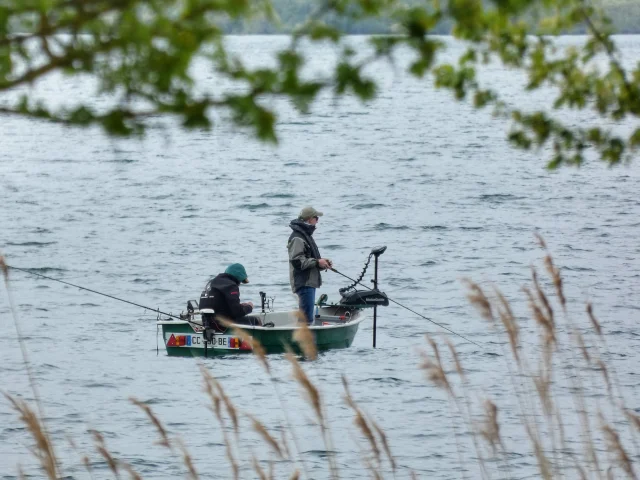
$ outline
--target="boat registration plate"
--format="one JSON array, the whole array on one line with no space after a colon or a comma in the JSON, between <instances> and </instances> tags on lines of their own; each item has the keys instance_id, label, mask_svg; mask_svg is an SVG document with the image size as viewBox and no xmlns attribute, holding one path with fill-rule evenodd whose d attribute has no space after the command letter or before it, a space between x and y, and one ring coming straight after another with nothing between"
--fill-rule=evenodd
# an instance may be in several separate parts
<instances>
[{"instance_id":1,"label":"boat registration plate","mask_svg":"<svg viewBox=\"0 0 640 480\"><path fill-rule=\"evenodd\" d=\"M173 347L205 348L203 335L193 335L167 334L166 339L166 347ZM242 344L240 338L229 335L218 335L216 334L207 346L209 348L235 350L241 349Z\"/></svg>"}]
</instances>

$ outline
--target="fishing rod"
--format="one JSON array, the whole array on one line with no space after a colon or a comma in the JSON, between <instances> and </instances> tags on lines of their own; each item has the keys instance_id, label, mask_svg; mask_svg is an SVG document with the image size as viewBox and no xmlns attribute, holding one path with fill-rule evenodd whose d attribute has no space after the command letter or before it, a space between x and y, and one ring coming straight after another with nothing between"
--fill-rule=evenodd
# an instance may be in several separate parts
<instances>
[{"instance_id":1,"label":"fishing rod","mask_svg":"<svg viewBox=\"0 0 640 480\"><path fill-rule=\"evenodd\" d=\"M425 316L398 302L388 297L387 297L389 301L419 316L424 319L449 332L475 345L480 348L482 348L479 344L467 338L462 335L457 333L445 326L432 320ZM353 282L361 285L369 290L375 290L357 280L355 280L332 267L328 269L348 279Z\"/></svg>"},{"instance_id":2,"label":"fishing rod","mask_svg":"<svg viewBox=\"0 0 640 480\"><path fill-rule=\"evenodd\" d=\"M103 293L84 287L67 282L31 271L27 269L23 269L18 267L6 265L8 266L6 267L16 270L57 282L81 289L119 301L126 303L148 310L174 318L180 320L186 320L184 319L169 313L163 312L156 308L155 309L126 300L107 294Z\"/></svg>"}]
</instances>

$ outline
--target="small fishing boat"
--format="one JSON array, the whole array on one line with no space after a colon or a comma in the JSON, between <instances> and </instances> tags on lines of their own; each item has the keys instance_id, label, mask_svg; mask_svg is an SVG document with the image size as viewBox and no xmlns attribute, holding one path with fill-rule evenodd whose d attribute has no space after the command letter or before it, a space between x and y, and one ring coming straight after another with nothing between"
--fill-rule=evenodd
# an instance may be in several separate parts
<instances>
[{"instance_id":1,"label":"small fishing boat","mask_svg":"<svg viewBox=\"0 0 640 480\"><path fill-rule=\"evenodd\" d=\"M339 303L327 304L327 295L321 295L316 306L313 322L308 327L299 323L300 314L298 310L279 312L273 310L273 297L268 301L265 292L260 292L262 305L261 312L250 315L254 320L253 325L239 324L225 326L216 321L214 310L200 309L197 301L191 300L187 303L187 312L178 316L128 300L12 265L6 265L0 256L0 263L7 268L70 286L144 309L158 313L157 330L161 330L168 356L212 356L216 355L253 352L253 341L259 341L267 353L281 353L290 348L297 353L301 351L295 339L295 332L302 328L309 328L318 350L347 348L352 344L360 324L366 319L368 311L373 311L373 348L376 346L377 306L387 306L392 302L446 331L482 349L482 346L472 340L392 299L378 289L378 258L388 247L382 246L372 250L359 277L355 280L332 267L331 271L348 279L354 283L339 290L341 297ZM372 289L361 282L372 257L375 257L375 269ZM366 290L357 290L355 285L362 285ZM240 329L241 335L236 332L235 328Z\"/></svg>"},{"instance_id":2,"label":"small fishing boat","mask_svg":"<svg viewBox=\"0 0 640 480\"><path fill-rule=\"evenodd\" d=\"M267 353L283 353L289 347L295 352L300 352L300 348L294 338L295 332L306 325L299 323L300 315L299 310L273 311L273 297L269 300L265 292L261 292L261 311L247 316L256 320L253 325L245 324L236 324L231 327L222 325L216 322L212 325L207 316L213 316L214 312L208 309L200 309L197 301L193 300L187 301L187 311L176 317L159 318L157 324L162 334L168 356L213 356L252 352L254 339L259 342ZM373 310L374 324L374 347L377 306L388 306L389 300L383 292L379 291L377 283L378 258L387 248L380 247L372 250L359 278L353 284L339 290L341 299L336 303L326 303L327 294L321 295L315 309L314 321L308 327L319 351L331 349L348 348L352 344L360 325L368 316L368 312ZM375 257L375 271L372 288L365 290L355 290L355 285L361 282L372 256ZM239 335L233 332L236 328L249 335Z\"/></svg>"}]
</instances>

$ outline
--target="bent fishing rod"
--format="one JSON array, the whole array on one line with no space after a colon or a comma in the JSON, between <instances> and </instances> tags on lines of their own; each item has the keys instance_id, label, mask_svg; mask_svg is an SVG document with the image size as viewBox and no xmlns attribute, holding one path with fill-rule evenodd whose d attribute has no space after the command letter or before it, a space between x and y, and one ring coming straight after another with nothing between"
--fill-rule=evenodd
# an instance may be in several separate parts
<instances>
[{"instance_id":1,"label":"bent fishing rod","mask_svg":"<svg viewBox=\"0 0 640 480\"><path fill-rule=\"evenodd\" d=\"M24 272L25 273L41 277L50 280L74 287L79 289L84 290L113 299L119 301L126 303L151 311L171 317L175 319L182 320L186 320L172 314L161 311L157 308L153 308L142 305L126 300L107 294L100 292L64 281L38 273L31 271L27 269L23 269L18 267L7 265L8 268Z\"/></svg>"},{"instance_id":2,"label":"bent fishing rod","mask_svg":"<svg viewBox=\"0 0 640 480\"><path fill-rule=\"evenodd\" d=\"M387 296L387 299L391 302L417 315L422 318L447 331L463 339L464 340L473 344L480 348L484 348L477 343L469 339L462 335L457 333L445 326L439 323L434 321L410 308L392 299ZM328 269L348 279L353 282L361 285L369 290L375 290L359 281L355 280L332 267Z\"/></svg>"}]
</instances>

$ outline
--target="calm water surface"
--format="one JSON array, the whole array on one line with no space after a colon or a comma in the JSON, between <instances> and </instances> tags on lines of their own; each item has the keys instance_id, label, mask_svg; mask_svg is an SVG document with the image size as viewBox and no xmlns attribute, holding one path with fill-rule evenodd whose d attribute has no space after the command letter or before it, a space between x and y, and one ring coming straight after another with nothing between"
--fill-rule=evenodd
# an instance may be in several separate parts
<instances>
[{"instance_id":1,"label":"calm water surface","mask_svg":"<svg viewBox=\"0 0 640 480\"><path fill-rule=\"evenodd\" d=\"M246 265L251 281L241 295L257 303L262 289L275 298L275 308L293 308L297 302L289 290L286 245L289 221L308 203L325 212L315 237L322 252L350 277L358 275L371 246L388 245L380 266L381 287L393 298L483 345L481 349L452 336L479 398L492 397L501 407L501 420L511 460L513 478L536 478L535 460L520 428L499 339L468 304L460 278L498 284L513 301L519 316L527 313L520 287L528 281L531 264L543 257L532 236L536 230L544 236L562 270L574 321L586 325L582 304L591 299L614 351L606 355L626 390L629 407L640 409L640 379L638 375L640 264L640 164L610 170L598 164L551 173L544 170L544 153L515 151L504 142L507 126L450 99L427 84L400 77L381 64L384 89L378 100L366 106L348 99L325 98L304 118L282 105L279 147L264 146L225 122L211 132L184 132L174 127L153 129L143 140L110 140L97 130L78 130L12 118L0 121L0 247L9 263L149 306L179 313L189 298L197 298L208 278L238 260ZM171 432L182 436L204 478L231 477L219 425L208 409L199 371L201 363L220 381L240 410L257 415L274 433L281 429L287 412L312 478L327 478L327 453L312 411L292 379L288 363L280 356L270 357L283 402L253 356L206 360L168 358L158 346L154 316L132 306L14 271L10 284L49 424L68 476L88 478L79 461L83 451L90 454L98 479L109 475L93 448L89 428L101 431L114 455L129 462L146 478L172 478L185 475L180 460L155 444L158 436L141 411L127 401L132 396L149 403ZM466 460L460 462L451 426L458 416L442 392L431 386L417 367L426 332L442 340L441 329L394 305L380 311L377 350L371 348L372 324L364 323L352 348L324 353L316 362L305 362L305 370L322 391L342 478L369 477L361 456L366 444L353 427L353 415L344 403L341 375L348 377L353 396L386 432L398 465L397 478L408 478L412 469L422 478L474 478L479 475L468 436L459 439ZM0 478L16 478L19 463L28 474L41 476L29 451L31 439L5 400L0 401ZM0 311L3 340L0 355L1 390L27 399L31 397L6 295L3 290ZM532 109L545 100L544 95L521 95L518 76L495 67L484 76L509 99ZM51 103L90 94L86 82L55 77L37 86L38 92ZM277 461L243 418L241 457ZM259 58L285 39L235 38L233 44ZM640 36L620 38L626 61L640 61ZM322 291L335 301L345 279L328 272ZM332 60L330 51L319 50L312 63L318 69ZM275 465L277 479L295 468L286 462ZM202 82L214 82L206 71L201 72ZM522 324L527 333L535 330L531 322ZM581 120L567 114L569 124ZM79 451L68 446L71 437Z\"/></svg>"}]
</instances>

